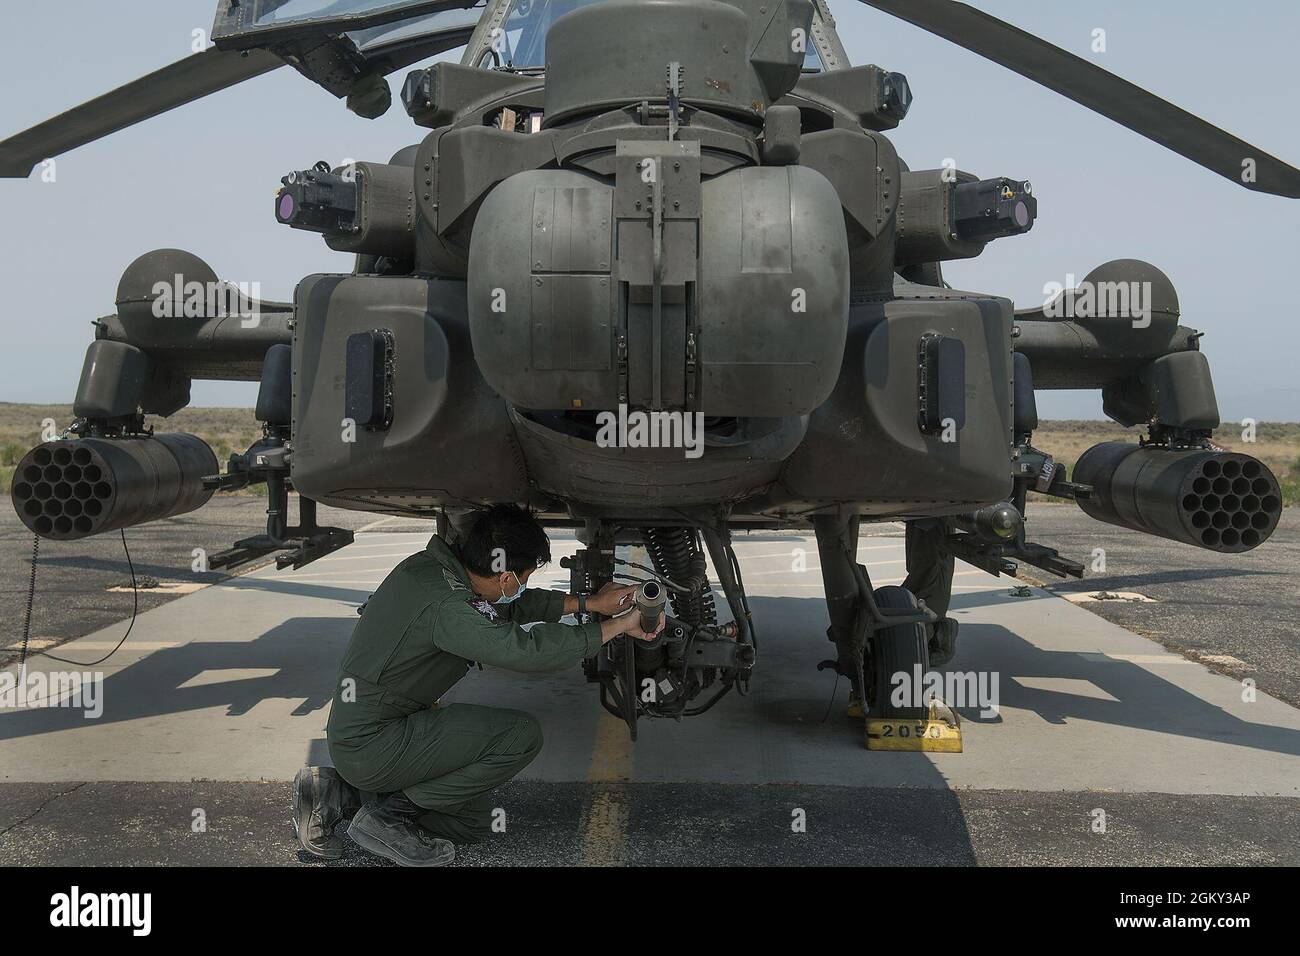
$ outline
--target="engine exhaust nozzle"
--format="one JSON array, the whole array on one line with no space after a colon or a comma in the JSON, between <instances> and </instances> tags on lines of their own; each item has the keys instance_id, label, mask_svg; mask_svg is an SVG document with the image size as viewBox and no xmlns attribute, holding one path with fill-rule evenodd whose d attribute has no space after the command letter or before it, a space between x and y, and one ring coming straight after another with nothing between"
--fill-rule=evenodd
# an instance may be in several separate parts
<instances>
[{"instance_id":1,"label":"engine exhaust nozzle","mask_svg":"<svg viewBox=\"0 0 1300 956\"><path fill-rule=\"evenodd\" d=\"M1278 482L1266 465L1249 455L1200 449L1172 450L1110 441L1086 450L1075 466L1072 480L1093 486L1092 497L1076 499L1080 508L1092 517L1108 523L1223 553L1239 553L1251 550L1269 538L1280 520L1283 502Z\"/></svg>"},{"instance_id":2,"label":"engine exhaust nozzle","mask_svg":"<svg viewBox=\"0 0 1300 956\"><path fill-rule=\"evenodd\" d=\"M219 472L215 454L202 439L189 434L172 433L143 437L114 439L82 438L47 442L31 450L16 467L10 492L15 510L28 529L46 539L71 541L193 511L208 501L213 492L203 488L203 478Z\"/></svg>"}]
</instances>

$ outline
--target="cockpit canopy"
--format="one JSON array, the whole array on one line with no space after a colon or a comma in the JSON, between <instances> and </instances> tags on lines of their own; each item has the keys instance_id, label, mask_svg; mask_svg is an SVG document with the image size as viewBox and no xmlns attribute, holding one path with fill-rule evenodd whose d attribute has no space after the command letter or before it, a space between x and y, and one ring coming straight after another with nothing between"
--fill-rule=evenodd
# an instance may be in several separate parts
<instances>
[{"instance_id":1,"label":"cockpit canopy","mask_svg":"<svg viewBox=\"0 0 1300 956\"><path fill-rule=\"evenodd\" d=\"M465 42L487 8L487 0L330 0L245 0L239 3L222 0L218 7L213 39L220 46L265 46L276 41L292 41L320 32L346 37L363 54L407 41L440 37Z\"/></svg>"},{"instance_id":2,"label":"cockpit canopy","mask_svg":"<svg viewBox=\"0 0 1300 956\"><path fill-rule=\"evenodd\" d=\"M511 0L503 27L495 37L495 42L488 43L482 51L469 51L475 58L473 65L529 70L545 68L545 41L550 28L558 18L579 8L591 5L601 0ZM804 69L821 70L821 65L815 47L810 45Z\"/></svg>"},{"instance_id":3,"label":"cockpit canopy","mask_svg":"<svg viewBox=\"0 0 1300 956\"><path fill-rule=\"evenodd\" d=\"M520 70L541 70L545 65L545 38L553 23L563 15L602 0L337 0L220 0L212 37L219 47L234 49L292 47L327 36L334 42L345 41L362 59L379 61L402 49L441 52L466 45L465 64L474 66ZM809 44L804 70L820 71L823 65L815 45ZM474 30L482 23L486 29Z\"/></svg>"}]
</instances>

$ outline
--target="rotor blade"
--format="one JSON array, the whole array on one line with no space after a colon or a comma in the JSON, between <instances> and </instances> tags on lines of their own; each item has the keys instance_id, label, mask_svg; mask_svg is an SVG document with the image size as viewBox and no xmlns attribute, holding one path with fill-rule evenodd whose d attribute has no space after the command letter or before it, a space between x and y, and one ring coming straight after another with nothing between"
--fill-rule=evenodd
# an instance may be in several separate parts
<instances>
[{"instance_id":1,"label":"rotor blade","mask_svg":"<svg viewBox=\"0 0 1300 956\"><path fill-rule=\"evenodd\" d=\"M1283 197L1300 198L1300 170L1090 62L957 0L860 0L866 4L919 27L1020 74L1164 146L1202 166L1249 189Z\"/></svg>"},{"instance_id":2,"label":"rotor blade","mask_svg":"<svg viewBox=\"0 0 1300 956\"><path fill-rule=\"evenodd\" d=\"M246 54L210 48L204 52L194 55L147 75L12 137L0 143L0 178L27 178L36 164L188 103L283 66L285 62L270 52L255 49Z\"/></svg>"}]
</instances>

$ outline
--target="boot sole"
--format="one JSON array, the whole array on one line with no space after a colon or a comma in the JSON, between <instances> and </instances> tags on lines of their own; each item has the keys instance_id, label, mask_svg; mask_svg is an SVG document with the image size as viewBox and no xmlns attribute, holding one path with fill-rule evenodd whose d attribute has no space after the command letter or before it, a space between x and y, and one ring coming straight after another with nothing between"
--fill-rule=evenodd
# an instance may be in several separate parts
<instances>
[{"instance_id":1,"label":"boot sole","mask_svg":"<svg viewBox=\"0 0 1300 956\"><path fill-rule=\"evenodd\" d=\"M366 818L359 815L348 826L348 837L355 843L366 851L406 867L436 867L448 865L455 860L454 846L446 856L433 859L413 859L405 856L385 843L378 837L366 831L364 827Z\"/></svg>"},{"instance_id":2,"label":"boot sole","mask_svg":"<svg viewBox=\"0 0 1300 956\"><path fill-rule=\"evenodd\" d=\"M309 770L301 770L295 776L292 788L292 810L291 817L295 833L302 850L315 858L327 860L337 860L343 857L343 846L331 847L314 847L306 842L303 835L308 829L314 801L314 782ZM302 786L305 781L307 786Z\"/></svg>"}]
</instances>

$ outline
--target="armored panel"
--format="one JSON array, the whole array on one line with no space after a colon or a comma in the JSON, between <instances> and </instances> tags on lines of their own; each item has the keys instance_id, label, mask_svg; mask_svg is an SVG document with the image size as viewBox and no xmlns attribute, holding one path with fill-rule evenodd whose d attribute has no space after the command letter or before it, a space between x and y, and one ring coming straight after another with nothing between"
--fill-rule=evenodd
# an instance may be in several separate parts
<instances>
[{"instance_id":1,"label":"armored panel","mask_svg":"<svg viewBox=\"0 0 1300 956\"><path fill-rule=\"evenodd\" d=\"M900 190L900 163L892 145L882 136L849 129L834 129L809 133L802 137L799 163L819 172L829 180L839 195L853 241L863 237L874 240L887 230L897 207Z\"/></svg>"},{"instance_id":2,"label":"armored panel","mask_svg":"<svg viewBox=\"0 0 1300 956\"><path fill-rule=\"evenodd\" d=\"M1012 416L1011 303L1004 299L945 290L929 290L926 298L881 298L856 304L851 313L843 367L833 395L811 415L807 437L789 461L781 479L792 501L836 500L859 503L868 514L950 514L1001 501L1011 492L1010 455ZM962 429L929 433L920 428L918 357L929 335L960 344L964 354L964 388L959 400L967 423ZM955 418L961 413L946 401L947 414ZM951 346L951 362L958 350Z\"/></svg>"},{"instance_id":3,"label":"armored panel","mask_svg":"<svg viewBox=\"0 0 1300 956\"><path fill-rule=\"evenodd\" d=\"M319 501L353 508L426 513L442 504L527 500L527 489L504 403L483 381L473 357L465 315L463 281L371 276L312 276L299 284L296 299L292 479L299 492ZM377 373L383 353L387 353L391 424L385 429L366 429L362 420L349 427L349 409L364 417L348 384ZM373 337L380 328L387 336Z\"/></svg>"},{"instance_id":4,"label":"armored panel","mask_svg":"<svg viewBox=\"0 0 1300 956\"><path fill-rule=\"evenodd\" d=\"M841 359L848 300L848 251L840 200L823 176L803 167L743 168L701 183L698 143L638 142L618 144L615 187L580 172L539 170L518 174L495 188L481 208L471 247L468 297L475 356L488 382L515 405L531 410L613 409L619 406L698 410L710 415L771 416L807 414L830 394Z\"/></svg>"},{"instance_id":5,"label":"armored panel","mask_svg":"<svg viewBox=\"0 0 1300 956\"><path fill-rule=\"evenodd\" d=\"M619 403L615 362L615 325L618 319L613 278L613 190L597 178L573 172L540 170L517 174L492 190L479 213L470 251L468 295L475 359L489 382L512 401L526 408L614 407Z\"/></svg>"},{"instance_id":6,"label":"armored panel","mask_svg":"<svg viewBox=\"0 0 1300 956\"><path fill-rule=\"evenodd\" d=\"M834 386L843 353L849 294L848 243L838 194L821 174L801 166L739 169L704 183L699 297L699 408L709 415L803 415L822 404Z\"/></svg>"},{"instance_id":7,"label":"armored panel","mask_svg":"<svg viewBox=\"0 0 1300 956\"><path fill-rule=\"evenodd\" d=\"M774 105L766 111L761 145L763 164L770 166L797 163L800 155L802 122L800 110L794 106L782 106Z\"/></svg>"}]
</instances>

